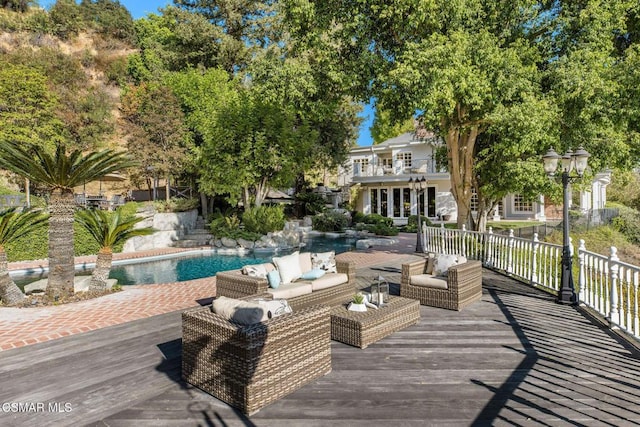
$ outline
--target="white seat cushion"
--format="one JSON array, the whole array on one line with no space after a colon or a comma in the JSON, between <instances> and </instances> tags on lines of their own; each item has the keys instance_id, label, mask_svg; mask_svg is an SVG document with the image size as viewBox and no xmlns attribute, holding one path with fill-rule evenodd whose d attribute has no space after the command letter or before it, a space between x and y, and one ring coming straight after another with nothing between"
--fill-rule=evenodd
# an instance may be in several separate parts
<instances>
[{"instance_id":1,"label":"white seat cushion","mask_svg":"<svg viewBox=\"0 0 640 427\"><path fill-rule=\"evenodd\" d=\"M295 282L297 283L282 284L276 289L271 288L266 291L271 294L272 294L274 299L280 298L287 299L311 293L313 289L311 284L306 282Z\"/></svg>"},{"instance_id":2,"label":"white seat cushion","mask_svg":"<svg viewBox=\"0 0 640 427\"><path fill-rule=\"evenodd\" d=\"M317 279L311 280L306 280L296 283L307 283L311 284L313 291L324 289L345 283L349 280L347 274L341 273L326 273L325 275Z\"/></svg>"},{"instance_id":3,"label":"white seat cushion","mask_svg":"<svg viewBox=\"0 0 640 427\"><path fill-rule=\"evenodd\" d=\"M410 277L410 284L413 285L422 286L440 289L448 289L448 283L445 279L428 274L420 274L418 275L414 275Z\"/></svg>"},{"instance_id":4,"label":"white seat cushion","mask_svg":"<svg viewBox=\"0 0 640 427\"><path fill-rule=\"evenodd\" d=\"M213 301L211 308L212 311L217 314L228 320L230 320L242 325L251 325L268 319L266 308L261 306L257 303L220 296Z\"/></svg>"}]
</instances>

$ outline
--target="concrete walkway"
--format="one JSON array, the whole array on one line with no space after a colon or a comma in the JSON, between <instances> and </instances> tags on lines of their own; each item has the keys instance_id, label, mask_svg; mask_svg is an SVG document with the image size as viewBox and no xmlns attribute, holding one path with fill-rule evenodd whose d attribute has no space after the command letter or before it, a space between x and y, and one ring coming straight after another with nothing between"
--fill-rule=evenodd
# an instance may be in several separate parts
<instances>
[{"instance_id":1,"label":"concrete walkway","mask_svg":"<svg viewBox=\"0 0 640 427\"><path fill-rule=\"evenodd\" d=\"M119 324L197 306L207 302L216 295L215 276L191 281L164 284L125 286L123 291L95 299L48 307L20 308L0 307L0 351L7 350ZM354 261L358 269L362 269L383 263L392 263L397 260L398 265L415 251L415 234L402 234L393 238L398 242L390 246L377 246L364 251L354 251L338 255L338 259ZM114 259L136 258L184 251L189 249L166 248L168 249L114 255ZM48 265L46 260L29 262L11 263L8 267L13 270L30 268L37 269ZM95 256L75 258L77 264L95 262Z\"/></svg>"}]
</instances>

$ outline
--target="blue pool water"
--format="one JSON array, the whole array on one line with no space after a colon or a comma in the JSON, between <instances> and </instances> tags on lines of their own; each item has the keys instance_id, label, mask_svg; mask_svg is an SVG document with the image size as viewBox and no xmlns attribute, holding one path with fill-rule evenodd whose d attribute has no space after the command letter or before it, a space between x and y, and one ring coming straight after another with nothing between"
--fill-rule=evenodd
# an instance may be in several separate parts
<instances>
[{"instance_id":1,"label":"blue pool water","mask_svg":"<svg viewBox=\"0 0 640 427\"><path fill-rule=\"evenodd\" d=\"M245 265L269 262L274 255L273 253L242 256L213 254L169 259L113 267L109 277L118 280L119 284L124 285L163 283L191 280L205 277L214 276L217 272L241 268ZM303 251L314 252L322 252L334 250L336 253L340 253L353 250L355 246L355 239L343 238L334 239L320 238L314 238L307 241Z\"/></svg>"}]
</instances>

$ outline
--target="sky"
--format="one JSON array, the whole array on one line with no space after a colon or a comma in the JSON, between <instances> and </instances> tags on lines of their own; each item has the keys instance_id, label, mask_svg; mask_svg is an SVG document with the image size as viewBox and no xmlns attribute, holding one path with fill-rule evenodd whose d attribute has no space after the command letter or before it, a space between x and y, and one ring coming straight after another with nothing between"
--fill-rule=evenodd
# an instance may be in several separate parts
<instances>
[{"instance_id":1,"label":"sky","mask_svg":"<svg viewBox=\"0 0 640 427\"><path fill-rule=\"evenodd\" d=\"M150 13L158 13L158 9L174 3L170 0L120 0L120 2L131 14L134 19L143 17ZM365 105L363 112L359 115L364 119L360 127L359 136L357 143L360 146L368 146L372 144L372 140L369 128L373 125L374 111L372 105ZM55 3L55 0L40 0L39 3L41 6L46 8Z\"/></svg>"}]
</instances>

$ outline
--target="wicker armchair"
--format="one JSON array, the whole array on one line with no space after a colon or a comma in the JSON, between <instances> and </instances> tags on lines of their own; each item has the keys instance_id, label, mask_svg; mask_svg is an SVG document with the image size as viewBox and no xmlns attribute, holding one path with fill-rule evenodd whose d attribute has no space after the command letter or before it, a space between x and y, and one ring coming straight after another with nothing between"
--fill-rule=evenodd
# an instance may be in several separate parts
<instances>
[{"instance_id":1,"label":"wicker armchair","mask_svg":"<svg viewBox=\"0 0 640 427\"><path fill-rule=\"evenodd\" d=\"M295 310L320 304L324 305L333 306L339 305L348 300L352 297L355 291L355 287L356 267L354 262L338 261L336 263L337 272L346 274L348 278L348 282L320 290L315 291L309 294L299 296L287 299L290 306ZM244 298L249 296L267 293L269 287L267 279L248 276L241 273L241 270L231 270L233 271L220 272L216 274L216 296L224 296L232 298Z\"/></svg>"},{"instance_id":2,"label":"wicker armchair","mask_svg":"<svg viewBox=\"0 0 640 427\"><path fill-rule=\"evenodd\" d=\"M471 261L450 267L446 281L446 289L411 283L411 276L426 274L427 259L417 261L402 265L402 271L400 293L402 297L418 299L421 305L425 305L459 311L470 304L481 299L482 293L482 266L480 261Z\"/></svg>"},{"instance_id":3,"label":"wicker armchair","mask_svg":"<svg viewBox=\"0 0 640 427\"><path fill-rule=\"evenodd\" d=\"M315 306L289 314L283 315L255 325L241 326L231 322L212 312L208 306L187 311L182 314L183 339L182 344L182 376L184 380L249 415L331 371L330 322L329 307Z\"/></svg>"}]
</instances>

